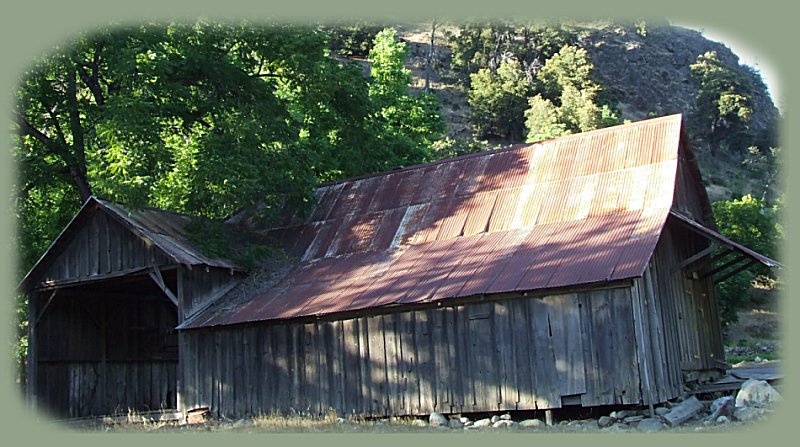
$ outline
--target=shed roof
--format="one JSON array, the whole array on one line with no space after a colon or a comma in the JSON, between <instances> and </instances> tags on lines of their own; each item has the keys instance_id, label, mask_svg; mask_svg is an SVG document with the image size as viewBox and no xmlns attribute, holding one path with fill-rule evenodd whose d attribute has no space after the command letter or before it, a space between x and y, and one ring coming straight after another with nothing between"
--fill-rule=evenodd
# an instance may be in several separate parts
<instances>
[{"instance_id":1,"label":"shed roof","mask_svg":"<svg viewBox=\"0 0 800 447\"><path fill-rule=\"evenodd\" d=\"M190 328L312 316L402 304L421 303L486 294L556 288L640 277L655 247L672 204L681 135L681 115L674 115L506 149L480 153L324 185L316 189L317 206L307 219L266 232L301 261L276 286L237 306L212 306L179 327Z\"/></svg>"},{"instance_id":2,"label":"shed roof","mask_svg":"<svg viewBox=\"0 0 800 447\"><path fill-rule=\"evenodd\" d=\"M198 217L148 207L135 209L92 196L87 199L79 211L51 244L17 287L21 290L27 290L34 287L33 283L79 230L84 223L98 212L105 212L128 229L138 237L151 242L175 263L187 265L201 265L242 270L230 260L207 257L188 240L187 226Z\"/></svg>"}]
</instances>

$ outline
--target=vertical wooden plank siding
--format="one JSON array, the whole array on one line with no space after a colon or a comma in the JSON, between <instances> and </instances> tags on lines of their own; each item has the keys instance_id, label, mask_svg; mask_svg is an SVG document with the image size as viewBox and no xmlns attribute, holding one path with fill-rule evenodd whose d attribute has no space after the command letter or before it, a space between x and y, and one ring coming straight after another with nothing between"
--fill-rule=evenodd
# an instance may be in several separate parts
<instances>
[{"instance_id":1,"label":"vertical wooden plank siding","mask_svg":"<svg viewBox=\"0 0 800 447\"><path fill-rule=\"evenodd\" d=\"M371 416L490 411L518 409L560 409L563 396L579 396L583 406L651 403L674 397L680 388L674 364L678 349L668 342L667 307L642 279L633 286L533 298L519 297L496 301L398 312L308 323L255 324L246 326L186 331L187 337L197 337L204 332L225 334L211 351L201 351L199 371L223 369L238 364L235 358L220 359L220 353L240 352L225 345L237 339L236 332L247 331L260 347L254 351L248 346L247 370L258 375L260 383L255 389L252 380L229 374L211 374L211 389L236 389L233 400L248 399L240 393L257 391L260 398L250 398L247 408L251 413L304 412L321 415L333 408L339 415ZM238 405L219 399L224 413L238 418Z\"/></svg>"}]
</instances>

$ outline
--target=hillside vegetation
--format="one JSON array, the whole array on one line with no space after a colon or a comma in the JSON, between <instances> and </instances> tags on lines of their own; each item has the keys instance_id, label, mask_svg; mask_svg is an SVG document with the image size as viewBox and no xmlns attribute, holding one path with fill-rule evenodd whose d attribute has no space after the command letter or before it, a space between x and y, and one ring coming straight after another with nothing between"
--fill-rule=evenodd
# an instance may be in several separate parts
<instances>
[{"instance_id":1,"label":"hillside vegetation","mask_svg":"<svg viewBox=\"0 0 800 447\"><path fill-rule=\"evenodd\" d=\"M737 56L723 44L706 39L700 32L671 25L665 22L621 24L609 22L547 24L502 22L462 24L436 24L433 52L431 59L431 23L400 27L400 37L409 43L410 51L406 66L411 69L417 90L423 90L428 77L429 88L438 98L448 125L448 136L461 151L519 142L525 139L481 132L468 98L473 87L468 73L500 66L504 60L518 61L524 74L536 84L536 76L562 44L570 44L586 51L591 68L589 77L600 89L595 102L608 107L620 121L636 121L650 117L680 113L687 117L688 133L699 159L706 187L712 201L740 198L748 194L771 201L780 196L777 128L780 116L759 73L751 67L740 64ZM729 108L738 108L713 124L707 119L713 112L698 106L698 97L704 96L699 69L692 69L700 57L713 52L720 68L719 79L711 80L707 89L741 94L743 100ZM475 62L468 69L463 61L465 42L471 39L479 49L471 59ZM498 116L498 120L521 123L525 116L515 113ZM745 121L735 116L743 108ZM720 99L708 98L709 103Z\"/></svg>"}]
</instances>

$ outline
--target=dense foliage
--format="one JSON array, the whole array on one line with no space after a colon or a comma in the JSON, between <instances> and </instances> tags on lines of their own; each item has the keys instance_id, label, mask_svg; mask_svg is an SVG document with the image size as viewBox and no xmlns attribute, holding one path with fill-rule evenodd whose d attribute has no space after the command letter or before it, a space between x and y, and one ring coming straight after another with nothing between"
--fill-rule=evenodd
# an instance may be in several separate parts
<instances>
[{"instance_id":1,"label":"dense foliage","mask_svg":"<svg viewBox=\"0 0 800 447\"><path fill-rule=\"evenodd\" d=\"M488 137L507 142L535 141L620 123L618 116L607 100L599 98L603 88L591 77L593 67L585 50L573 45L578 36L569 27L544 24L518 23L512 21L470 22L458 28L458 33L450 33L449 40L453 51L452 69L468 78L469 84L468 100L472 113L472 123L477 137Z\"/></svg>"},{"instance_id":2,"label":"dense foliage","mask_svg":"<svg viewBox=\"0 0 800 447\"><path fill-rule=\"evenodd\" d=\"M703 136L707 138L712 153L721 148L731 151L735 151L742 155L748 146L748 142L745 136L753 111L752 94L750 86L743 77L737 75L733 70L721 62L716 53L712 51L698 56L696 63L690 66L692 74L699 84L700 88L696 100L696 109L695 118L705 129Z\"/></svg>"},{"instance_id":3,"label":"dense foliage","mask_svg":"<svg viewBox=\"0 0 800 447\"><path fill-rule=\"evenodd\" d=\"M344 63L332 57L327 27L204 23L147 24L133 27L107 29L77 37L28 69L19 85L15 114L17 129L13 155L20 170L14 198L19 230L17 238L20 275L30 268L90 194L136 206L147 205L212 218L224 218L239 209L258 205L262 218L268 220L284 205L303 207L316 183L430 160L432 144L446 128L433 95L411 96L408 90L409 74L403 65L407 50L391 28L374 34L374 41L366 48L373 65L370 77L359 63ZM24 298L20 300L20 324L24 327Z\"/></svg>"},{"instance_id":4,"label":"dense foliage","mask_svg":"<svg viewBox=\"0 0 800 447\"><path fill-rule=\"evenodd\" d=\"M720 232L727 237L775 260L784 237L784 232L779 220L780 205L768 205L765 200L746 195L740 199L712 203L716 223ZM736 312L749 304L751 284L759 277L763 279L774 280L774 273L760 264L736 274L717 285L721 317L725 326L737 321ZM728 258L718 261L723 264Z\"/></svg>"}]
</instances>

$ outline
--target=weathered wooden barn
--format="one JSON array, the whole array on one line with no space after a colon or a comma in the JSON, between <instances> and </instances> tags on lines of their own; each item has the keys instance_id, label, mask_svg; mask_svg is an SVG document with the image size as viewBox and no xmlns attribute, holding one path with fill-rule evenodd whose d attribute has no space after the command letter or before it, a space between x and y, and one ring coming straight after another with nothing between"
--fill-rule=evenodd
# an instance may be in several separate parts
<instances>
[{"instance_id":1,"label":"weathered wooden barn","mask_svg":"<svg viewBox=\"0 0 800 447\"><path fill-rule=\"evenodd\" d=\"M29 394L33 400L61 415L102 414L129 407L140 409L209 407L215 415L234 417L277 412L374 416L554 409L571 406L656 404L681 395L685 383L726 367L713 283L756 262L775 267L777 263L715 233L710 207L695 160L677 115L531 144L520 145L323 185L316 190L317 207L304 217L288 215L280 227L259 230L280 245L294 262L272 272L245 272L230 261L206 258L188 242L185 231L191 217L157 210L133 210L91 198L20 285L30 298ZM246 227L239 215L227 224Z\"/></svg>"}]
</instances>

